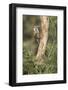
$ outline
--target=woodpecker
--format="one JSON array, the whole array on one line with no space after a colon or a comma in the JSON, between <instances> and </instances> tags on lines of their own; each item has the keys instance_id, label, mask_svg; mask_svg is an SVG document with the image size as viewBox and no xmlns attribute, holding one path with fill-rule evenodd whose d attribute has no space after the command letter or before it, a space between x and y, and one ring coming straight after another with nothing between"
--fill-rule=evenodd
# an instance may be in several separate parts
<instances>
[{"instance_id":1,"label":"woodpecker","mask_svg":"<svg viewBox=\"0 0 68 90\"><path fill-rule=\"evenodd\" d=\"M33 27L33 28L35 41L36 41L39 46L40 38L40 26L36 25Z\"/></svg>"}]
</instances>

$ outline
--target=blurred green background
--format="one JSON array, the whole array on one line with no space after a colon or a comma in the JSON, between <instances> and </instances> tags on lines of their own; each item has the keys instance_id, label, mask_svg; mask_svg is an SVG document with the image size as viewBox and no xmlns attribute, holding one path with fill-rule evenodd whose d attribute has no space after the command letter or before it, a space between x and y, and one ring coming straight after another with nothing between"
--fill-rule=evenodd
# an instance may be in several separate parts
<instances>
[{"instance_id":1,"label":"blurred green background","mask_svg":"<svg viewBox=\"0 0 68 90\"><path fill-rule=\"evenodd\" d=\"M35 22L34 24L36 25L40 25L40 16L23 15L23 55L22 53L23 58L22 71L24 75L31 74L48 74L57 73L57 17L55 16L48 16L49 20L49 24L48 37L47 45L44 58L44 63L40 65L36 65L35 62L35 55L36 57L35 52L37 48L37 44L35 42L34 44L33 36L33 21ZM33 18L34 16L34 20Z\"/></svg>"}]
</instances>

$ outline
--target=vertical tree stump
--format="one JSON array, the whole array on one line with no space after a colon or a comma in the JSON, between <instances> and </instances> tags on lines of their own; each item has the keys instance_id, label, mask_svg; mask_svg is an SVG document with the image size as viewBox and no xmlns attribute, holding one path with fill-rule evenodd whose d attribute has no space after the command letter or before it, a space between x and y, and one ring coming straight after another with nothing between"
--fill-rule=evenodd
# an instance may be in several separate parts
<instances>
[{"instance_id":1,"label":"vertical tree stump","mask_svg":"<svg viewBox=\"0 0 68 90\"><path fill-rule=\"evenodd\" d=\"M48 37L48 26L49 22L48 21L48 17L46 16L40 16L41 26L40 37L40 41L37 52L36 59L36 60L40 60L41 63L42 59L42 58L45 53L46 46ZM39 62L38 63L39 65Z\"/></svg>"}]
</instances>

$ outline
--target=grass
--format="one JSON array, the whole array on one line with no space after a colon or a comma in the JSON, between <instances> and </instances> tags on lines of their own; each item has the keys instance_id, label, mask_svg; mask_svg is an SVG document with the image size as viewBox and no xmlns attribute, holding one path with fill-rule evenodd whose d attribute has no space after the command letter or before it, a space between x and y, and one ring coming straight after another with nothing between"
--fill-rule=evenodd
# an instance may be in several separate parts
<instances>
[{"instance_id":1,"label":"grass","mask_svg":"<svg viewBox=\"0 0 68 90\"><path fill-rule=\"evenodd\" d=\"M28 49L30 48L26 49L24 46L24 52L22 53L24 53L23 57L24 57L23 72L25 72L22 74L39 74L52 73L57 73L57 62L56 57L57 59L56 53L57 52L55 52L57 48L56 49L56 45L54 42L52 45L48 43L47 46L44 58L44 62L43 65L37 65L33 62L35 62L35 57L31 50Z\"/></svg>"}]
</instances>

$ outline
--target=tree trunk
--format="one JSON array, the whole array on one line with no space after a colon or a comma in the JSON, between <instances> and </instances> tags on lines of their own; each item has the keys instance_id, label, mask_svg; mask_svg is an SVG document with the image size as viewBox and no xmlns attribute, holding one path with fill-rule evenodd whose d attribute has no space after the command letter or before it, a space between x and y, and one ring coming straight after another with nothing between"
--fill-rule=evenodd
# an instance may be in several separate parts
<instances>
[{"instance_id":1,"label":"tree trunk","mask_svg":"<svg viewBox=\"0 0 68 90\"><path fill-rule=\"evenodd\" d=\"M45 52L47 42L48 36L48 26L49 22L48 21L48 17L46 16L40 16L41 26L40 37L40 41L37 52L36 59L38 60L42 60L42 58Z\"/></svg>"}]
</instances>

